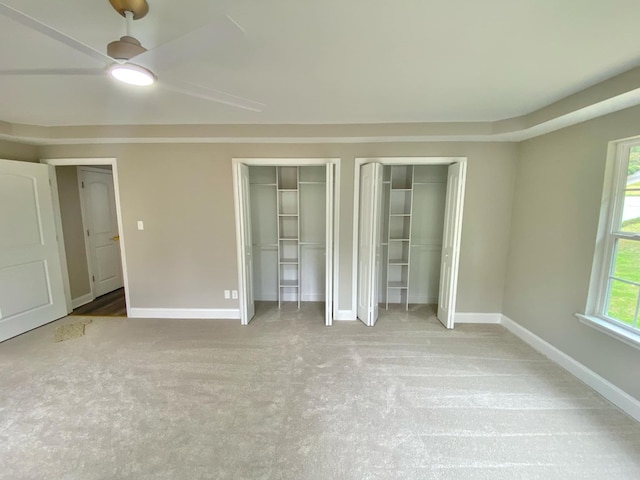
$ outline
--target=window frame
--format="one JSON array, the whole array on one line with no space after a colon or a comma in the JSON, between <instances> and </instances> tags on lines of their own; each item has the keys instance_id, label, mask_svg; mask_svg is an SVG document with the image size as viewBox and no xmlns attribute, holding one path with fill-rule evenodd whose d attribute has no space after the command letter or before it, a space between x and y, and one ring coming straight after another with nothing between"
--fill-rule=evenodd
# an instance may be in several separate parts
<instances>
[{"instance_id":1,"label":"window frame","mask_svg":"<svg viewBox=\"0 0 640 480\"><path fill-rule=\"evenodd\" d=\"M636 328L606 315L609 289L609 280L613 273L614 269L616 242L621 238L640 242L640 234L620 234L618 227L621 223L624 207L628 160L632 147L640 147L640 136L632 139L610 142L608 151L597 236L590 284L585 314L576 314L580 321L622 341L640 350L640 314L636 322Z\"/></svg>"}]
</instances>

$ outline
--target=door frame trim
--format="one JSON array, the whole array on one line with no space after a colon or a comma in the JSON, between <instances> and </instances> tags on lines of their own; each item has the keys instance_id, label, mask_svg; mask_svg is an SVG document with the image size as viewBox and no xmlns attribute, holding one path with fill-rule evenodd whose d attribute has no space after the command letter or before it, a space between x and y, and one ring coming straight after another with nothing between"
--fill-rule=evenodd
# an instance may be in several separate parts
<instances>
[{"instance_id":1,"label":"door frame trim","mask_svg":"<svg viewBox=\"0 0 640 480\"><path fill-rule=\"evenodd\" d=\"M356 157L354 169L353 226L352 263L352 301L351 310L352 320L357 320L358 266L359 226L359 205L360 171L363 164L370 163L379 163L385 166L390 165L449 165L453 163L460 163L464 164L466 168L468 157ZM461 218L459 219L454 219L461 228ZM464 181L466 186L466 175Z\"/></svg>"},{"instance_id":2,"label":"door frame trim","mask_svg":"<svg viewBox=\"0 0 640 480\"><path fill-rule=\"evenodd\" d=\"M120 247L123 279L127 316L130 316L130 303L129 286L127 266L125 246L125 237L122 216L117 158L113 157L106 158L69 158L41 159L40 163L46 164L53 167L60 166L69 166L86 167L108 165L112 166L112 171L116 208L117 221L120 238ZM56 185L54 196L54 200L56 221L56 228L59 240L60 259L66 266L66 255L64 251L64 237L62 229L59 198ZM72 310L68 272L65 267L63 270L63 280L67 297L67 310L70 314ZM55 183L55 168L53 168L54 174L50 174L51 182ZM91 285L91 291L93 297L93 285Z\"/></svg>"},{"instance_id":3,"label":"door frame trim","mask_svg":"<svg viewBox=\"0 0 640 480\"><path fill-rule=\"evenodd\" d=\"M336 157L320 158L313 157L291 158L250 158L241 157L232 159L232 172L233 176L235 223L236 233L236 247L238 271L238 291L240 316L242 325L248 325L243 305L245 301L245 289L244 272L242 271L243 259L240 233L241 229L239 212L240 202L238 183L240 178L239 171L239 165L254 166L321 166L329 164L335 164L334 180L333 252L333 308L332 314L334 319L338 317L339 293L339 248L339 216L334 213L340 211L340 166L341 158Z\"/></svg>"}]
</instances>

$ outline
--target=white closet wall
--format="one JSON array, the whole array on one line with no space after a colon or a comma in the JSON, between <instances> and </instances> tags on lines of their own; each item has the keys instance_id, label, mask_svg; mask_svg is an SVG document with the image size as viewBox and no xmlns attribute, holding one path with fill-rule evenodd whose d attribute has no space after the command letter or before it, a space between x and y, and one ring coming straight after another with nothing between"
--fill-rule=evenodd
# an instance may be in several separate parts
<instances>
[{"instance_id":1,"label":"white closet wall","mask_svg":"<svg viewBox=\"0 0 640 480\"><path fill-rule=\"evenodd\" d=\"M385 304L400 304L406 308L411 304L436 304L438 299L439 282L445 202L447 182L447 165L395 165L384 167L383 177L381 242L382 246L381 271L379 287L379 302Z\"/></svg>"},{"instance_id":2,"label":"white closet wall","mask_svg":"<svg viewBox=\"0 0 640 480\"><path fill-rule=\"evenodd\" d=\"M253 166L249 168L250 188L250 198L253 262L253 291L255 300L264 301L278 301L278 285L277 281L278 255L277 199L276 178L276 167L265 167Z\"/></svg>"},{"instance_id":3,"label":"white closet wall","mask_svg":"<svg viewBox=\"0 0 640 480\"><path fill-rule=\"evenodd\" d=\"M284 302L325 301L326 203L326 166L293 166L273 167L249 166L253 257L253 291L255 300Z\"/></svg>"},{"instance_id":4,"label":"white closet wall","mask_svg":"<svg viewBox=\"0 0 640 480\"><path fill-rule=\"evenodd\" d=\"M436 304L438 300L440 269L441 265L442 244L447 183L447 172L448 166L444 165L432 166L414 166L413 199L413 208L411 238L411 262L409 284L409 303L416 304Z\"/></svg>"}]
</instances>

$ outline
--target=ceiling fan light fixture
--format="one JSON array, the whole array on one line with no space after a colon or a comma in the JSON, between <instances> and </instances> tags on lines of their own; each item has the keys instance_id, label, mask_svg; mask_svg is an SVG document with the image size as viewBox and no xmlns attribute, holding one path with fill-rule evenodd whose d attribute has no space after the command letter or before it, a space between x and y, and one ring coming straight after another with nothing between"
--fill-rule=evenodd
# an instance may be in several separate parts
<instances>
[{"instance_id":1,"label":"ceiling fan light fixture","mask_svg":"<svg viewBox=\"0 0 640 480\"><path fill-rule=\"evenodd\" d=\"M152 72L145 68L134 64L126 63L124 64L115 64L109 68L109 72L112 77L124 83L137 86L149 86L156 82L156 77Z\"/></svg>"}]
</instances>

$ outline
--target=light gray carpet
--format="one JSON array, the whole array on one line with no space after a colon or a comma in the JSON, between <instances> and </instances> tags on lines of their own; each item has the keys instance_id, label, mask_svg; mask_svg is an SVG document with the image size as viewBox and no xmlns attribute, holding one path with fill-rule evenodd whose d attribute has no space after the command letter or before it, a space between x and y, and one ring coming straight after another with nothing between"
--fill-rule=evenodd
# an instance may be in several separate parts
<instances>
[{"instance_id":1,"label":"light gray carpet","mask_svg":"<svg viewBox=\"0 0 640 480\"><path fill-rule=\"evenodd\" d=\"M580 382L498 326L460 325L453 331L445 331L433 318L425 319L425 310L386 314L373 329L354 322L338 322L331 328L322 327L322 310L314 304L299 313L288 306L281 312L262 304L259 318L246 328L233 321L94 318L82 337L55 343L54 332L68 318L0 344L0 479L298 479L512 479L640 479L640 426Z\"/></svg>"}]
</instances>

